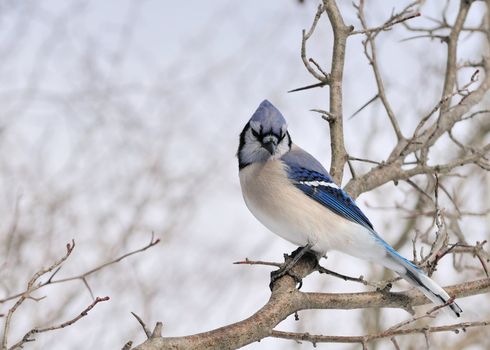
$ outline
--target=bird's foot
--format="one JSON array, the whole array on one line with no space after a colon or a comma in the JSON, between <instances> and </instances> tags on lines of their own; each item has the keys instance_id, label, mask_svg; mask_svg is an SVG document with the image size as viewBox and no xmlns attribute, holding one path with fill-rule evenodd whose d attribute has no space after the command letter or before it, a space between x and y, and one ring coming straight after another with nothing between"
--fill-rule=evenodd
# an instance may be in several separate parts
<instances>
[{"instance_id":1,"label":"bird's foot","mask_svg":"<svg viewBox=\"0 0 490 350\"><path fill-rule=\"evenodd\" d=\"M286 275L290 276L294 279L297 284L299 284L298 289L302 288L302 278L296 274L291 270L298 261L309 251L312 246L311 244L307 244L306 246L300 247L294 251L289 255L285 255L285 263L277 270L271 272L271 281L269 285L271 292L274 285L277 280Z\"/></svg>"},{"instance_id":2,"label":"bird's foot","mask_svg":"<svg viewBox=\"0 0 490 350\"><path fill-rule=\"evenodd\" d=\"M269 287L272 292L275 283L276 281L286 275L288 275L293 278L298 286L299 284L298 288L299 290L302 286L302 278L294 273L291 269L291 268L287 269L283 267L286 267L284 266L276 270L271 272L270 277L271 275L271 280L269 286Z\"/></svg>"},{"instance_id":3,"label":"bird's foot","mask_svg":"<svg viewBox=\"0 0 490 350\"><path fill-rule=\"evenodd\" d=\"M379 292L386 295L391 293L390 292L392 287L392 283L390 282L387 283L379 286L375 289Z\"/></svg>"}]
</instances>

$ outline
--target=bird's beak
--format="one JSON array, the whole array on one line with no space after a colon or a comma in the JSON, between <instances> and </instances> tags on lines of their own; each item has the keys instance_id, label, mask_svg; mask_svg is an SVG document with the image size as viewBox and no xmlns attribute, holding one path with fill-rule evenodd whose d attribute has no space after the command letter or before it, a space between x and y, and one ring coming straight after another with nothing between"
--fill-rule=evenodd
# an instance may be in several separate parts
<instances>
[{"instance_id":1,"label":"bird's beak","mask_svg":"<svg viewBox=\"0 0 490 350\"><path fill-rule=\"evenodd\" d=\"M274 154L276 149L277 145L274 141L271 141L263 143L263 147L272 155Z\"/></svg>"}]
</instances>

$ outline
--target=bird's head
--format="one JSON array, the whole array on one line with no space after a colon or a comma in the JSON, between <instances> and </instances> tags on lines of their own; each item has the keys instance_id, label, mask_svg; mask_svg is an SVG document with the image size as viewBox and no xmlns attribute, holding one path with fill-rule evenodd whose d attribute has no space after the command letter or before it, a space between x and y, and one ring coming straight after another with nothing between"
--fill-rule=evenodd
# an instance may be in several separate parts
<instances>
[{"instance_id":1,"label":"bird's head","mask_svg":"<svg viewBox=\"0 0 490 350\"><path fill-rule=\"evenodd\" d=\"M286 121L278 109L276 109L269 101L264 100L260 105L244 128L240 136L240 142L237 154L239 162L240 169L250 164L260 162L265 162L272 159L277 159L289 151L291 147L291 139L287 129L287 125Z\"/></svg>"}]
</instances>

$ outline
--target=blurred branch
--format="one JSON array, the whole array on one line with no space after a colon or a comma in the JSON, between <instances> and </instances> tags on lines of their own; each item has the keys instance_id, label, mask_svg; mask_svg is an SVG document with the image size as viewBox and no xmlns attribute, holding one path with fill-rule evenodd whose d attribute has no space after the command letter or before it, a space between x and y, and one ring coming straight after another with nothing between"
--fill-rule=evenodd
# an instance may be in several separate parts
<instances>
[{"instance_id":1,"label":"blurred branch","mask_svg":"<svg viewBox=\"0 0 490 350\"><path fill-rule=\"evenodd\" d=\"M378 90L377 95L382 102L396 135L398 141L404 139L394 112L387 98L384 85L379 68L376 50L375 39L380 30L369 30L366 21L364 13L364 1L361 0L358 6L354 5L357 10L357 14L362 26L366 38L363 42L364 52L373 70ZM420 15L419 13L409 13L415 5L417 3L412 3L399 13L391 16L382 27L389 28L395 24Z\"/></svg>"}]
</instances>

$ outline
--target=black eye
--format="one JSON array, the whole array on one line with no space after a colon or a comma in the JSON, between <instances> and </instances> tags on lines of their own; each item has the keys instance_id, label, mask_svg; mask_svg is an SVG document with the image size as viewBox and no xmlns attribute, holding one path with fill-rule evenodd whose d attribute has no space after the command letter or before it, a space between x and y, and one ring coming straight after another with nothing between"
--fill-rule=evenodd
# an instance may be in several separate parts
<instances>
[{"instance_id":1,"label":"black eye","mask_svg":"<svg viewBox=\"0 0 490 350\"><path fill-rule=\"evenodd\" d=\"M281 134L279 138L279 141L282 141L284 138L286 134L283 132L281 132Z\"/></svg>"}]
</instances>

